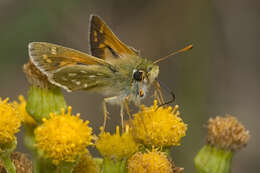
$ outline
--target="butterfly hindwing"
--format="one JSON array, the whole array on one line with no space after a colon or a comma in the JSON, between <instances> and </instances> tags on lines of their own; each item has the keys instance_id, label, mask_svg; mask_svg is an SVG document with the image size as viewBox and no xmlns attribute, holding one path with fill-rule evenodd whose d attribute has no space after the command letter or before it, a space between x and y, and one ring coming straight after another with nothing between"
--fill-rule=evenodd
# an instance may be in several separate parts
<instances>
[{"instance_id":1,"label":"butterfly hindwing","mask_svg":"<svg viewBox=\"0 0 260 173\"><path fill-rule=\"evenodd\" d=\"M90 20L90 33L89 31L90 46L91 54L96 57L103 59L117 58L123 55L138 55L138 51L134 49L129 47L119 40L116 36L104 22L100 17L93 15Z\"/></svg>"},{"instance_id":2,"label":"butterfly hindwing","mask_svg":"<svg viewBox=\"0 0 260 173\"><path fill-rule=\"evenodd\" d=\"M109 68L105 68L101 66L91 65L93 66L79 65L72 65L61 68L54 72L49 76L49 80L53 83L67 90L68 91L83 90L98 89L99 87L103 87L107 85L107 81L110 80L113 73Z\"/></svg>"}]
</instances>

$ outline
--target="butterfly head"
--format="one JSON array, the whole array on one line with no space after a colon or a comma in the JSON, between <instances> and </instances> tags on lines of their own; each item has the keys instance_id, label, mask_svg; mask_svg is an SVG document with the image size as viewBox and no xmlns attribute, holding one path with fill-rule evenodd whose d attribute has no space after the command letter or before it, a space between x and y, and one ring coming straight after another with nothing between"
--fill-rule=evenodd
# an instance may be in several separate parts
<instances>
[{"instance_id":1,"label":"butterfly head","mask_svg":"<svg viewBox=\"0 0 260 173\"><path fill-rule=\"evenodd\" d=\"M133 80L137 82L142 82L146 84L150 84L153 83L154 80L158 77L159 71L159 66L157 65L151 64L149 64L144 67L140 68L136 67L138 68L133 69L132 76Z\"/></svg>"},{"instance_id":2,"label":"butterfly head","mask_svg":"<svg viewBox=\"0 0 260 173\"><path fill-rule=\"evenodd\" d=\"M132 76L133 82L136 87L137 91L136 95L137 94L140 98L143 98L145 96L146 92L149 87L154 81L158 76L159 72L159 65L149 64L142 68L137 68L133 69Z\"/></svg>"}]
</instances>

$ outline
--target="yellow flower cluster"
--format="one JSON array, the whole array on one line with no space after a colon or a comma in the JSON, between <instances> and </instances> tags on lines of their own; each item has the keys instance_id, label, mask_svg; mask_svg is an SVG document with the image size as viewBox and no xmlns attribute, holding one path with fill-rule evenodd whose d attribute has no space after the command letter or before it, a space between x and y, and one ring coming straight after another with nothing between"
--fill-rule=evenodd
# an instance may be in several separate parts
<instances>
[{"instance_id":1,"label":"yellow flower cluster","mask_svg":"<svg viewBox=\"0 0 260 173\"><path fill-rule=\"evenodd\" d=\"M133 136L139 141L145 145L150 146L156 146L160 147L173 146L180 145L180 139L185 136L186 130L187 130L187 126L182 120L179 116L178 105L175 106L173 110L171 106L165 107L158 107L157 102L158 101L154 101L154 105L150 107L143 106L140 112L134 115L134 119L132 120L133 132Z\"/></svg>"},{"instance_id":2,"label":"yellow flower cluster","mask_svg":"<svg viewBox=\"0 0 260 173\"><path fill-rule=\"evenodd\" d=\"M96 148L98 149L102 156L110 158L119 160L125 158L127 158L137 151L138 151L139 145L135 142L133 137L129 131L129 126L126 126L126 128L125 132L120 135L119 127L117 125L116 129L116 133L112 135L110 133L106 132L101 128L101 132L97 141L96 142Z\"/></svg>"},{"instance_id":3,"label":"yellow flower cluster","mask_svg":"<svg viewBox=\"0 0 260 173\"><path fill-rule=\"evenodd\" d=\"M143 153L139 152L135 154L131 157L128 160L128 173L173 173L172 165L170 161L169 161L164 153L154 150L152 151L148 151L147 153Z\"/></svg>"},{"instance_id":4,"label":"yellow flower cluster","mask_svg":"<svg viewBox=\"0 0 260 173\"><path fill-rule=\"evenodd\" d=\"M19 111L22 116L23 121L25 124L32 125L37 125L37 122L27 113L26 108L26 101L22 95L21 94L18 98L20 103L19 103L15 101L13 103L14 107Z\"/></svg>"},{"instance_id":5,"label":"yellow flower cluster","mask_svg":"<svg viewBox=\"0 0 260 173\"><path fill-rule=\"evenodd\" d=\"M21 126L22 117L12 104L8 103L8 99L9 100L7 97L4 101L0 98L0 139L0 144L4 144L13 142L16 140L15 133L17 133L19 131L19 127Z\"/></svg>"},{"instance_id":6,"label":"yellow flower cluster","mask_svg":"<svg viewBox=\"0 0 260 173\"><path fill-rule=\"evenodd\" d=\"M71 107L68 107L68 111L65 115L65 111L63 108L61 115L57 114L50 114L50 119L43 119L43 124L37 127L35 131L35 137L38 149L43 150L46 157L52 159L54 164L59 164L60 161L74 162L77 157L86 152L86 147L91 144L92 136L92 129L88 125L88 121L83 122L79 117L79 113L75 116L71 115Z\"/></svg>"}]
</instances>

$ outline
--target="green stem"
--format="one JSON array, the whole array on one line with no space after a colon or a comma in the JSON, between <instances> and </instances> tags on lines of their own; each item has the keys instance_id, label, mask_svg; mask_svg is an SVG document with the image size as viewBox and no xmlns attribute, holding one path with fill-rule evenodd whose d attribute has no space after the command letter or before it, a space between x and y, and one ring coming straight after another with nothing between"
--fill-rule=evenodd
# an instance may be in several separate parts
<instances>
[{"instance_id":1,"label":"green stem","mask_svg":"<svg viewBox=\"0 0 260 173\"><path fill-rule=\"evenodd\" d=\"M105 158L103 164L103 169L102 173L126 173L127 169L126 171L126 159L125 159L118 161L107 158Z\"/></svg>"},{"instance_id":2,"label":"green stem","mask_svg":"<svg viewBox=\"0 0 260 173\"><path fill-rule=\"evenodd\" d=\"M16 173L16 169L15 166L12 161L10 157L10 154L6 152L4 152L0 154L0 157L2 161L7 172L8 173Z\"/></svg>"},{"instance_id":3,"label":"green stem","mask_svg":"<svg viewBox=\"0 0 260 173\"><path fill-rule=\"evenodd\" d=\"M45 172L52 173L56 173L57 171L56 166L54 164L53 165L51 161L43 158L39 158L38 155L33 154L33 165L34 173L47 173Z\"/></svg>"}]
</instances>

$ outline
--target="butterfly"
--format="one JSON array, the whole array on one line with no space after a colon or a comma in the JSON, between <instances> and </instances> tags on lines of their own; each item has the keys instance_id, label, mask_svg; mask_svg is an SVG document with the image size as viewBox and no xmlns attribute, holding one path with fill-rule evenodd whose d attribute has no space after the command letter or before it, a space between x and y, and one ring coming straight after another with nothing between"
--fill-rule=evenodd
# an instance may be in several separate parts
<instances>
[{"instance_id":1,"label":"butterfly","mask_svg":"<svg viewBox=\"0 0 260 173\"><path fill-rule=\"evenodd\" d=\"M90 25L89 38L91 55L69 48L54 44L43 42L33 42L29 43L29 56L31 61L41 72L47 76L49 82L59 87L63 88L69 92L79 90L93 91L103 94L105 97L103 102L104 114L104 122L103 126L105 127L108 113L107 108L107 103L118 104L121 106L120 112L122 127L123 125L123 119L124 109L126 109L129 113L128 102L132 102L139 106L141 100L146 96L147 92L154 83L157 89L156 95L161 102L164 102L160 90L160 86L156 79L159 73L159 69L158 62L174 54L188 50L193 46L190 45L165 57L159 59L153 62L150 60L141 57L139 51L131 47L120 41L117 37L99 16L93 15L90 18Z\"/></svg>"}]
</instances>

